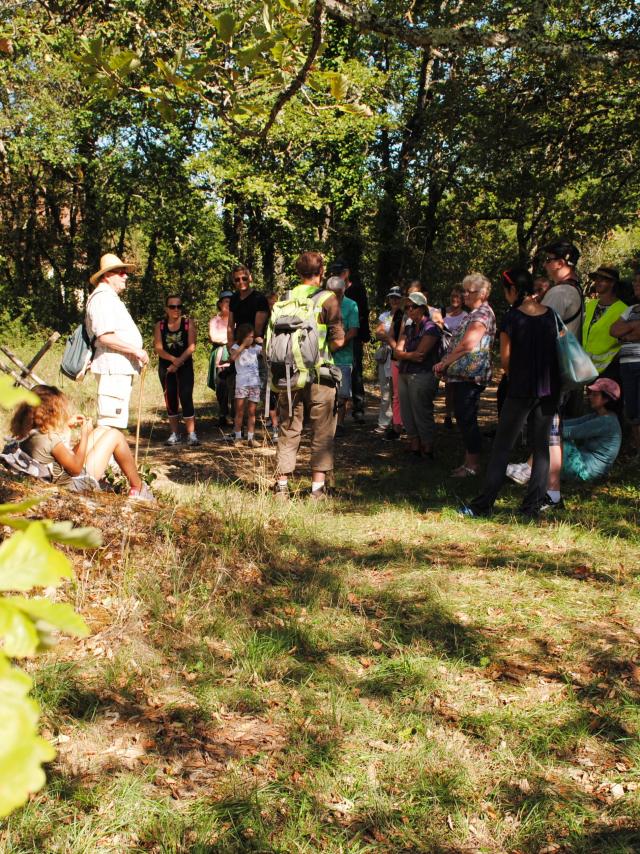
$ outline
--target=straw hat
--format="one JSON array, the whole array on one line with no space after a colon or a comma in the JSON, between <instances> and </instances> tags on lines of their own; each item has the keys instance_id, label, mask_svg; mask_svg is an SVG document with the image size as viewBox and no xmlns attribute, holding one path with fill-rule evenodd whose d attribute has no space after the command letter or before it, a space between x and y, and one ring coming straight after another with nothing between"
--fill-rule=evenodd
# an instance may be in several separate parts
<instances>
[{"instance_id":1,"label":"straw hat","mask_svg":"<svg viewBox=\"0 0 640 854\"><path fill-rule=\"evenodd\" d=\"M102 276L111 271L117 269L125 269L129 271L134 269L135 265L126 263L120 260L115 254L107 253L100 258L100 269L90 277L90 284L95 285Z\"/></svg>"}]
</instances>

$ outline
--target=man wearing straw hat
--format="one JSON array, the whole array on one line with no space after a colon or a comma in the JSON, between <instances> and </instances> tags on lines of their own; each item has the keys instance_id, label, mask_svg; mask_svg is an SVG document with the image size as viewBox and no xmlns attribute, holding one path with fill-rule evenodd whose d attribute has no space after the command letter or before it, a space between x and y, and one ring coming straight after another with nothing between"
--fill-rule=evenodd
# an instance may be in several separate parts
<instances>
[{"instance_id":1,"label":"man wearing straw hat","mask_svg":"<svg viewBox=\"0 0 640 854\"><path fill-rule=\"evenodd\" d=\"M126 287L128 274L134 265L123 262L116 255L108 253L102 256L99 270L90 277L90 283L96 287L88 299L85 322L88 334L94 342L95 352L91 365L91 372L97 375L98 385L98 425L126 428L128 423L129 407L133 378L150 360L143 346L143 339L120 295Z\"/></svg>"}]
</instances>

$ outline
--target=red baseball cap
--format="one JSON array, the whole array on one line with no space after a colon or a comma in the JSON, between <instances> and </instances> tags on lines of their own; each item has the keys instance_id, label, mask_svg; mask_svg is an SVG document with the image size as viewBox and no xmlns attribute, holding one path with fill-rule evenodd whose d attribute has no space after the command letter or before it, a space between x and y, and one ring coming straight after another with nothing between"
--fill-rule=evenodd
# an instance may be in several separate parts
<instances>
[{"instance_id":1,"label":"red baseball cap","mask_svg":"<svg viewBox=\"0 0 640 854\"><path fill-rule=\"evenodd\" d=\"M620 388L617 382L608 378L600 377L592 385L587 386L587 390L601 392L613 400L616 401L620 399Z\"/></svg>"}]
</instances>

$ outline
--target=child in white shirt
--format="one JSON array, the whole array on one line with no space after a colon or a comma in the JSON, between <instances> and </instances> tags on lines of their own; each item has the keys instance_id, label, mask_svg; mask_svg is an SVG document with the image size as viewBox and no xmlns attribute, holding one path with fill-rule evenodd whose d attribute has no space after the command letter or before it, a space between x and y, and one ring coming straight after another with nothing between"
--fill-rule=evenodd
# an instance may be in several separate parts
<instances>
[{"instance_id":1,"label":"child in white shirt","mask_svg":"<svg viewBox=\"0 0 640 854\"><path fill-rule=\"evenodd\" d=\"M232 346L230 353L230 360L236 366L234 441L239 442L242 437L242 427L245 411L245 400L247 417L247 438L249 447L254 447L254 435L257 405L260 400L261 388L258 361L258 357L262 349L260 345L254 344L254 327L250 324L240 324L235 331L235 342Z\"/></svg>"}]
</instances>

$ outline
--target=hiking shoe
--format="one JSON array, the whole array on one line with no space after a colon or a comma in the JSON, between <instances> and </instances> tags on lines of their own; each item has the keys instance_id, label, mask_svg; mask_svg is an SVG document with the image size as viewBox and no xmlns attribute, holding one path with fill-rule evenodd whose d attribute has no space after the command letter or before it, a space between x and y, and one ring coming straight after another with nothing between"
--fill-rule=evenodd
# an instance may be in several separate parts
<instances>
[{"instance_id":1,"label":"hiking shoe","mask_svg":"<svg viewBox=\"0 0 640 854\"><path fill-rule=\"evenodd\" d=\"M190 432L187 437L186 444L189 446L198 446L201 444L195 432Z\"/></svg>"},{"instance_id":2,"label":"hiking shoe","mask_svg":"<svg viewBox=\"0 0 640 854\"><path fill-rule=\"evenodd\" d=\"M329 495L325 485L320 489L313 491L312 489L309 495L310 500L315 501L323 501L328 499Z\"/></svg>"},{"instance_id":3,"label":"hiking shoe","mask_svg":"<svg viewBox=\"0 0 640 854\"><path fill-rule=\"evenodd\" d=\"M183 439L178 433L172 432L169 437L165 442L165 446L173 446L182 443Z\"/></svg>"},{"instance_id":4,"label":"hiking shoe","mask_svg":"<svg viewBox=\"0 0 640 854\"><path fill-rule=\"evenodd\" d=\"M279 501L285 502L289 500L290 496L288 484L281 484L276 481L273 487L273 491L275 499Z\"/></svg>"},{"instance_id":5,"label":"hiking shoe","mask_svg":"<svg viewBox=\"0 0 640 854\"><path fill-rule=\"evenodd\" d=\"M507 465L506 474L507 478L508 478L517 484L522 485L528 483L531 475L531 469L526 462L521 464L515 463Z\"/></svg>"},{"instance_id":6,"label":"hiking shoe","mask_svg":"<svg viewBox=\"0 0 640 854\"><path fill-rule=\"evenodd\" d=\"M141 487L136 489L132 487L129 492L129 498L133 500L147 501L155 504L157 501L152 491L146 483L142 482Z\"/></svg>"}]
</instances>

